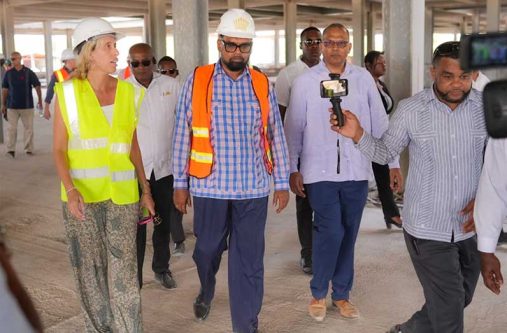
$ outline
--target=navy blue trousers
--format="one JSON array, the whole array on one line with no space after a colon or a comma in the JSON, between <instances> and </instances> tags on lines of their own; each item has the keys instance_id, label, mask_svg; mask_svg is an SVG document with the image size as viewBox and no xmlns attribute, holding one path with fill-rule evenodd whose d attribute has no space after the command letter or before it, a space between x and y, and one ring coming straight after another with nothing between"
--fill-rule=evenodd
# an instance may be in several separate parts
<instances>
[{"instance_id":1,"label":"navy blue trousers","mask_svg":"<svg viewBox=\"0 0 507 333\"><path fill-rule=\"evenodd\" d=\"M258 315L261 309L263 294L263 286L264 270L263 261L265 242L264 236L267 213L268 197L244 200L229 200L193 197L194 211L194 230L196 241L193 257L196 264L201 285L202 300L209 305L214 296L216 281L215 276L219 269L222 253L228 248L228 273L230 306L233 332L246 333L254 332L258 326Z\"/></svg>"},{"instance_id":2,"label":"navy blue trousers","mask_svg":"<svg viewBox=\"0 0 507 333\"><path fill-rule=\"evenodd\" d=\"M363 211L367 196L368 186L367 181L346 181L344 182L319 182L307 185L307 194L314 212L313 249L312 253L313 269L313 277L310 284L312 294L315 299L322 299L327 296L330 281L332 285L332 300L348 299L353 282L354 270L354 248Z\"/></svg>"}]
</instances>

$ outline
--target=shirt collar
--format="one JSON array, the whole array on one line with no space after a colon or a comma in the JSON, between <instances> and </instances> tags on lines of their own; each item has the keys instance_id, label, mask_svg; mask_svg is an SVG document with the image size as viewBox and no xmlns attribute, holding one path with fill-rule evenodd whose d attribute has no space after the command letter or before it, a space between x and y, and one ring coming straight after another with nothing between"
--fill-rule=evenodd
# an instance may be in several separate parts
<instances>
[{"instance_id":1,"label":"shirt collar","mask_svg":"<svg viewBox=\"0 0 507 333\"><path fill-rule=\"evenodd\" d=\"M320 60L319 64L315 66L317 67L319 72L322 73L329 74L330 72L328 68L327 68L324 60ZM346 61L345 68L342 74L339 75L344 76L345 76L349 75L352 70L352 65Z\"/></svg>"}]
</instances>

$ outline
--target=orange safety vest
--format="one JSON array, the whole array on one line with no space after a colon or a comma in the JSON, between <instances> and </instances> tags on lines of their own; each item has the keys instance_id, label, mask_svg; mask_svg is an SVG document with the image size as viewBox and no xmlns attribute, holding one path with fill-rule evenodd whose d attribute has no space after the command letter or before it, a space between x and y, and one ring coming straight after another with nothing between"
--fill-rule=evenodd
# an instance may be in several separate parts
<instances>
[{"instance_id":1,"label":"orange safety vest","mask_svg":"<svg viewBox=\"0 0 507 333\"><path fill-rule=\"evenodd\" d=\"M54 72L57 82L63 82L69 79L70 78L70 74L69 73L65 67L62 67L62 68L55 71Z\"/></svg>"},{"instance_id":2,"label":"orange safety vest","mask_svg":"<svg viewBox=\"0 0 507 333\"><path fill-rule=\"evenodd\" d=\"M127 66L124 71L123 74L123 78L124 80L128 79L131 75L131 71L130 66Z\"/></svg>"},{"instance_id":3,"label":"orange safety vest","mask_svg":"<svg viewBox=\"0 0 507 333\"><path fill-rule=\"evenodd\" d=\"M210 135L212 111L211 104L213 93L213 76L215 64L198 67L194 70L194 78L192 94L192 115L191 148L189 167L188 171L189 175L199 178L205 178L211 174L213 159L213 150ZM261 135L265 152L264 157L265 167L270 175L273 168L270 146L267 134L268 118L270 109L269 98L269 82L266 76L262 73L255 70L250 70L250 74L252 79L252 87L260 105L262 122Z\"/></svg>"}]
</instances>

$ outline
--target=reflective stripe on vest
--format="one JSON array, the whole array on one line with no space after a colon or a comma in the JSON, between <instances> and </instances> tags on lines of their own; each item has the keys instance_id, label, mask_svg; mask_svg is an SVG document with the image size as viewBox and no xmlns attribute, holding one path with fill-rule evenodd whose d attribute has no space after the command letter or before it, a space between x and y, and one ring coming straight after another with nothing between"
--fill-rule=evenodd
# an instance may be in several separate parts
<instances>
[{"instance_id":1,"label":"reflective stripe on vest","mask_svg":"<svg viewBox=\"0 0 507 333\"><path fill-rule=\"evenodd\" d=\"M189 175L199 178L205 178L211 174L213 159L213 149L210 136L211 120L212 115L211 102L213 94L213 76L215 65L215 64L198 67L194 71L194 78L192 94L192 126L191 149L189 164ZM272 172L272 163L270 145L267 134L268 119L270 110L269 97L269 82L266 76L262 73L255 70L250 70L250 75L252 79L252 86L255 94L260 105L261 112L262 126L260 131L261 138L265 153L264 157L265 167L270 175Z\"/></svg>"},{"instance_id":2,"label":"reflective stripe on vest","mask_svg":"<svg viewBox=\"0 0 507 333\"><path fill-rule=\"evenodd\" d=\"M114 111L113 122L109 124L103 114L91 86L87 80L74 79L54 85L56 91L69 137L67 155L69 162L69 172L75 187L79 190L86 202L98 202L111 199L115 204L130 204L139 201L138 188L134 166L130 160L131 141L136 125L136 116L137 110L134 103L141 103L144 91L140 89L135 89L130 83L118 80L117 91L114 104ZM66 192L62 187L62 200L67 201Z\"/></svg>"},{"instance_id":3,"label":"reflective stripe on vest","mask_svg":"<svg viewBox=\"0 0 507 333\"><path fill-rule=\"evenodd\" d=\"M70 76L70 75L64 67L61 68L61 69L54 71L54 74L57 80L57 82L63 82L67 80Z\"/></svg>"}]
</instances>

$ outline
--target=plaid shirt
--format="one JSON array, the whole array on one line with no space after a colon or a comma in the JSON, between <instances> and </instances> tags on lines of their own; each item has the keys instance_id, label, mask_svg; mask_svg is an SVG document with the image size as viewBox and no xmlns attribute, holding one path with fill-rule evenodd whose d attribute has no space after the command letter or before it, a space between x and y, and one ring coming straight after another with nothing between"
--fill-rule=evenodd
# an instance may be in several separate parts
<instances>
[{"instance_id":1,"label":"plaid shirt","mask_svg":"<svg viewBox=\"0 0 507 333\"><path fill-rule=\"evenodd\" d=\"M270 189L270 177L264 163L264 151L261 134L262 125L260 107L252 87L250 72L246 70L234 81L224 71L219 61L216 65L213 75L212 117L210 135L214 153L212 172L208 177L200 179L188 176L188 171L192 117L191 101L192 97L193 73L188 77L181 92L177 106L173 145L174 189L186 189L190 186L190 193L194 196L221 199L248 199L268 196ZM271 144L274 185L275 190L288 190L289 166L288 152L277 102L271 86L269 92L270 109L268 123L268 137Z\"/></svg>"}]
</instances>

